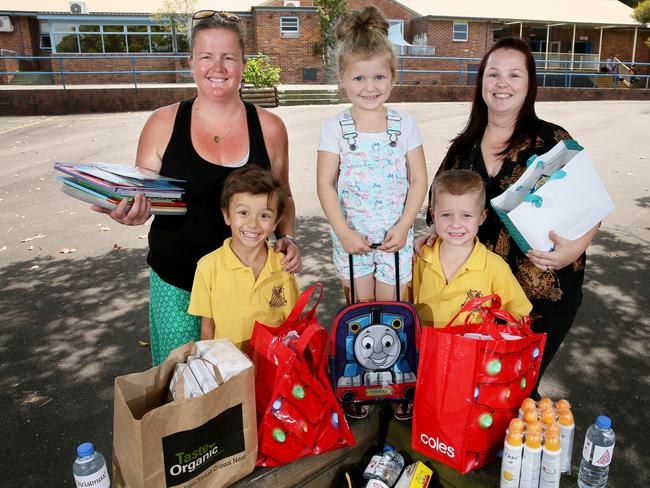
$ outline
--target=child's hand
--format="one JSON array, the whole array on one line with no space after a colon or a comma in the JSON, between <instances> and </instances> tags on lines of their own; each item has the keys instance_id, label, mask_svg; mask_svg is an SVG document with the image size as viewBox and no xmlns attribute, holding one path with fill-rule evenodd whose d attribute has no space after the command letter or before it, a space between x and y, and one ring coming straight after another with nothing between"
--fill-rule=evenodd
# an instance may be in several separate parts
<instances>
[{"instance_id":1,"label":"child's hand","mask_svg":"<svg viewBox=\"0 0 650 488\"><path fill-rule=\"evenodd\" d=\"M406 245L409 228L399 223L399 222L387 231L384 241L377 249L389 253L396 253Z\"/></svg>"},{"instance_id":2,"label":"child's hand","mask_svg":"<svg viewBox=\"0 0 650 488\"><path fill-rule=\"evenodd\" d=\"M344 249L348 254L366 254L372 250L370 244L366 238L357 232L353 230L349 229L343 236L338 236Z\"/></svg>"}]
</instances>

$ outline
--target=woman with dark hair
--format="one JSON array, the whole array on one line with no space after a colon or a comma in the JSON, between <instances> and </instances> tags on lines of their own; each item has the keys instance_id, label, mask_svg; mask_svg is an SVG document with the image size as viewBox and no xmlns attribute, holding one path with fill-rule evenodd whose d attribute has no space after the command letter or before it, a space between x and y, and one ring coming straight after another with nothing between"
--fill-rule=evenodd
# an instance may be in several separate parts
<instances>
[{"instance_id":1,"label":"woman with dark hair","mask_svg":"<svg viewBox=\"0 0 650 488\"><path fill-rule=\"evenodd\" d=\"M519 38L501 38L485 55L478 69L477 83L469 119L465 128L453 141L437 173L453 169L468 169L476 171L485 181L488 201L500 194L518 179L526 169L526 162L533 155L539 155L549 151L559 141L572 138L562 127L537 118L534 106L537 88L535 62L527 44ZM597 231L598 225L582 237L572 241L563 238L552 231L549 237L554 243L554 249L549 252L532 250L525 254L518 247L495 212L490 212L478 232L478 238L489 249L501 256L509 265L533 305L531 317L533 330L548 334L537 386L532 395L539 398L537 388L541 376L555 354L573 322L581 302L586 257L585 252ZM432 245L434 240L428 235L416 242L416 252L420 252L420 245ZM428 214L427 221L433 236L432 216Z\"/></svg>"},{"instance_id":2,"label":"woman with dark hair","mask_svg":"<svg viewBox=\"0 0 650 488\"><path fill-rule=\"evenodd\" d=\"M272 171L282 182L288 193L285 213L277 225L275 250L286 253L282 263L285 272L298 272L302 266L300 252L292 237L295 227L295 210L288 183L288 139L285 125L280 118L268 111L243 102L238 93L245 65L244 54L244 32L240 17L229 12L202 10L192 16L190 67L197 86L197 97L154 110L140 133L135 165L163 175L187 180L185 196L188 214L181 216L155 216L149 231L150 299L149 310L152 360L154 365L161 363L173 349L189 341L200 339L200 318L187 313L196 265L200 258L221 246L230 233L220 209L220 198L225 178L239 167L253 165ZM126 198L113 211L92 207L97 211L109 214L115 221L127 225L141 225L151 217L150 202L144 197L136 196L131 207L127 208Z\"/></svg>"}]
</instances>

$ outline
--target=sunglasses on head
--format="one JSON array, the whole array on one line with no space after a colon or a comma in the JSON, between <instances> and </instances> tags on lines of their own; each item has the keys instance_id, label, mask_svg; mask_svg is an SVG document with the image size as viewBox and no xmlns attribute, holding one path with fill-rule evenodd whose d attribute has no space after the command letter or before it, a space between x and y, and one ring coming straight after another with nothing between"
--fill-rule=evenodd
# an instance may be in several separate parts
<instances>
[{"instance_id":1,"label":"sunglasses on head","mask_svg":"<svg viewBox=\"0 0 650 488\"><path fill-rule=\"evenodd\" d=\"M201 10L196 12L192 16L192 23L196 22L214 17L216 15L222 20L227 22L236 23L240 22L241 18L239 15L229 12L225 11L205 10Z\"/></svg>"}]
</instances>

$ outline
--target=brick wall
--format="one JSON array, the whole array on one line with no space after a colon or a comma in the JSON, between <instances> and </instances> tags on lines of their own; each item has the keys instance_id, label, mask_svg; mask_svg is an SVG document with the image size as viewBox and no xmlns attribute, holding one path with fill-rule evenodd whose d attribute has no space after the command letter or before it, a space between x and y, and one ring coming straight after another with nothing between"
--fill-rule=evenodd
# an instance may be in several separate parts
<instances>
[{"instance_id":1,"label":"brick wall","mask_svg":"<svg viewBox=\"0 0 650 488\"><path fill-rule=\"evenodd\" d=\"M254 9L255 14L254 27L254 35L257 42L256 46L258 51L270 57L272 65L281 68L281 83L322 83L323 77L321 56L314 53L314 45L320 42L321 38L317 15L314 11L288 10L283 11L273 10ZM280 17L299 17L299 32L298 37L280 37ZM314 81L304 81L303 76L303 69L316 69L318 78Z\"/></svg>"},{"instance_id":2,"label":"brick wall","mask_svg":"<svg viewBox=\"0 0 650 488\"><path fill-rule=\"evenodd\" d=\"M4 115L46 115L92 113L104 113L134 111L149 111L193 96L197 93L193 87L154 88L148 88L41 90L3 90L0 99L0 112ZM617 89L584 89L540 88L538 94L538 101L610 100L639 100L650 101L650 89ZM473 93L473 88L466 86L398 86L394 87L389 102L441 102L470 101Z\"/></svg>"},{"instance_id":3,"label":"brick wall","mask_svg":"<svg viewBox=\"0 0 650 488\"><path fill-rule=\"evenodd\" d=\"M133 83L133 60L119 54L105 54L99 59L83 59L82 55L66 54L67 59L60 61L56 59L52 59L52 69L55 73L55 84L61 84L61 75L56 72L62 68L65 72L88 71L100 72L117 71L124 71L124 74L64 74L66 84L102 84ZM152 71L157 71L161 70L172 71L181 67L181 61L174 58L163 58L152 54L151 57L135 59L135 70ZM172 83L176 81L176 75L172 73L137 73L137 82L142 83Z\"/></svg>"}]
</instances>

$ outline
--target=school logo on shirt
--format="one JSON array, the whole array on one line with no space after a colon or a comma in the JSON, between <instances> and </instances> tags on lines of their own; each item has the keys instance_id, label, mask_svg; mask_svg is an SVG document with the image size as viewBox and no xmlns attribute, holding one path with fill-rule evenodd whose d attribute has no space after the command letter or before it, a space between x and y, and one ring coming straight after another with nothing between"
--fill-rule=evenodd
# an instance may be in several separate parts
<instances>
[{"instance_id":1,"label":"school logo on shirt","mask_svg":"<svg viewBox=\"0 0 650 488\"><path fill-rule=\"evenodd\" d=\"M467 291L467 293L466 298L461 307L461 308L465 306L468 302L476 298L479 298L483 296L482 292L478 290L473 290L471 289Z\"/></svg>"},{"instance_id":2,"label":"school logo on shirt","mask_svg":"<svg viewBox=\"0 0 650 488\"><path fill-rule=\"evenodd\" d=\"M283 285L280 284L273 287L271 297L269 304L272 308L281 308L287 304L287 300L285 296L284 289Z\"/></svg>"}]
</instances>

